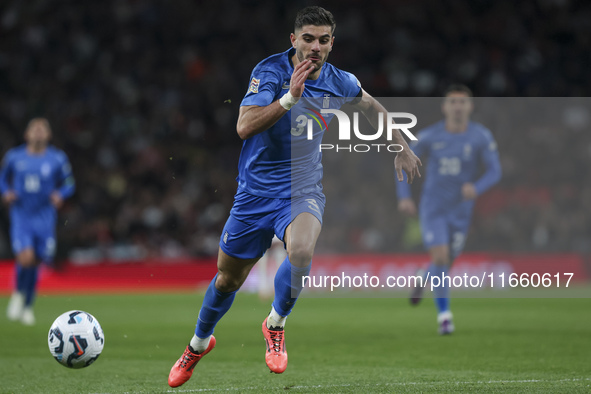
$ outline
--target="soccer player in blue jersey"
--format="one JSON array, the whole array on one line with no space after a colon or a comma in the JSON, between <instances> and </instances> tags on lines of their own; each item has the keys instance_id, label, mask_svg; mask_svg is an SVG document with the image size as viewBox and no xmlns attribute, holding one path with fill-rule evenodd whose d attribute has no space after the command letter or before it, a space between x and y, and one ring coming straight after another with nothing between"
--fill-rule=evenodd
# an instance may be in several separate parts
<instances>
[{"instance_id":1,"label":"soccer player in blue jersey","mask_svg":"<svg viewBox=\"0 0 591 394\"><path fill-rule=\"evenodd\" d=\"M236 130L244 142L239 162L238 189L230 215L222 232L218 257L218 272L207 289L198 318L195 333L184 353L171 369L168 382L173 388L182 385L189 379L197 362L214 348L216 341L212 334L217 323L230 307L237 291L243 283L252 267L271 245L274 234L284 242L288 256L278 269L274 282L275 294L270 314L263 320L262 329L266 344L266 363L272 373L283 373L287 366L287 355L284 342L284 325L302 289L302 278L310 272L312 255L321 228L325 199L321 189L322 169L319 147L324 129L315 134L313 139L308 140L298 127L292 128L291 109L302 97L332 97L331 103L347 101L363 113L374 126L378 124L378 113L387 111L379 103L362 89L354 75L338 69L325 61L333 47L335 22L331 13L319 7L308 7L298 13L291 38L292 48L262 61L253 70L248 90L241 104ZM408 175L409 182L417 175L419 162L397 130L392 139L406 149L396 155L395 166L401 181L403 169Z\"/></svg>"},{"instance_id":2,"label":"soccer player in blue jersey","mask_svg":"<svg viewBox=\"0 0 591 394\"><path fill-rule=\"evenodd\" d=\"M75 184L68 158L64 152L50 145L51 131L48 121L44 118L34 118L29 122L24 135L26 143L8 151L4 157L0 177L0 191L4 202L10 206L10 227L12 248L16 258L16 288L9 302L6 316L11 320L18 320L27 325L33 325L35 321L33 310L33 303L36 290L39 263L52 261L56 248L55 230L58 210L62 205L64 200L74 194Z\"/></svg>"},{"instance_id":3,"label":"soccer player in blue jersey","mask_svg":"<svg viewBox=\"0 0 591 394\"><path fill-rule=\"evenodd\" d=\"M428 156L428 163L419 208L419 216L424 245L429 251L431 263L427 270L422 273L424 278L447 275L453 261L462 251L468 230L472 212L476 198L498 182L501 176L501 170L496 143L490 131L482 125L469 119L473 109L472 94L469 88L463 85L452 85L447 89L442 106L445 119L420 131L417 136L418 140L411 143L411 149L420 157ZM442 285L434 288L434 298L438 313L437 319L440 335L451 334L454 329L449 303L449 280ZM398 182L397 189L399 211L409 215L416 215L417 211L408 184ZM421 300L424 287L416 285L411 294L411 303L416 305Z\"/></svg>"}]
</instances>

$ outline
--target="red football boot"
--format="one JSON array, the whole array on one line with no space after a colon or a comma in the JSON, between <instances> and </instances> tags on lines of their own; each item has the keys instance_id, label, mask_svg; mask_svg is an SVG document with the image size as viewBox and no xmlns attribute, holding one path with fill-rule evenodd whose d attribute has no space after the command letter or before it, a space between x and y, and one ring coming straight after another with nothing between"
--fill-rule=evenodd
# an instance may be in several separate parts
<instances>
[{"instance_id":1,"label":"red football boot","mask_svg":"<svg viewBox=\"0 0 591 394\"><path fill-rule=\"evenodd\" d=\"M285 349L284 336L284 329L267 329L267 320L266 318L262 325L262 329L266 344L266 350L265 361L271 372L279 374L284 372L286 370L288 359L287 353Z\"/></svg>"},{"instance_id":2,"label":"red football boot","mask_svg":"<svg viewBox=\"0 0 591 394\"><path fill-rule=\"evenodd\" d=\"M198 362L216 346L216 340L213 335L206 350L199 354L194 353L187 347L182 355L173 366L169 374L168 383L170 387L178 387L182 385L190 379L194 369Z\"/></svg>"}]
</instances>

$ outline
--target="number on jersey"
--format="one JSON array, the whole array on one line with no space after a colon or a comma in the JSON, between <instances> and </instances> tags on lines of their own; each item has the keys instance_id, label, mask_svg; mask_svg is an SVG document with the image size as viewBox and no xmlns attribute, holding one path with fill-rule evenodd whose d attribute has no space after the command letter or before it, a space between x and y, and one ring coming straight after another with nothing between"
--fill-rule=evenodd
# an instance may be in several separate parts
<instances>
[{"instance_id":1,"label":"number on jersey","mask_svg":"<svg viewBox=\"0 0 591 394\"><path fill-rule=\"evenodd\" d=\"M39 176L36 174L27 174L25 177L24 181L25 181L24 187L26 192L31 193L35 193L39 192L40 188L40 183Z\"/></svg>"},{"instance_id":2,"label":"number on jersey","mask_svg":"<svg viewBox=\"0 0 591 394\"><path fill-rule=\"evenodd\" d=\"M461 170L461 160L457 157L442 157L439 161L439 175L458 175Z\"/></svg>"}]
</instances>

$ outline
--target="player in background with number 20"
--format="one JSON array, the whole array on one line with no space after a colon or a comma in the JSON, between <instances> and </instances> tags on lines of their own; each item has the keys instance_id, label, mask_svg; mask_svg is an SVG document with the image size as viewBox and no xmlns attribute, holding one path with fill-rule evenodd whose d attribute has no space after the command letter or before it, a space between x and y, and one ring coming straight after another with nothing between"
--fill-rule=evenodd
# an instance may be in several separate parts
<instances>
[{"instance_id":1,"label":"player in background with number 20","mask_svg":"<svg viewBox=\"0 0 591 394\"><path fill-rule=\"evenodd\" d=\"M501 170L496 143L490 131L482 125L469 119L473 109L472 94L470 89L462 85L452 85L447 89L442 107L445 119L420 131L417 136L418 140L411 144L411 148L418 157L427 156L428 161L421 199L418 210L424 246L429 250L431 263L427 271L422 272L424 281L429 277L446 275L453 261L463 250L476 198L498 182L501 176ZM452 333L454 329L449 303L449 285L441 280L442 285L435 288L433 294L438 312L439 333L443 335ZM403 213L413 216L417 214L417 208L411 197L410 186L404 182L397 182L398 208ZM421 300L424 287L418 286L413 289L410 302L415 305ZM484 173L480 175L481 164L484 166Z\"/></svg>"}]
</instances>

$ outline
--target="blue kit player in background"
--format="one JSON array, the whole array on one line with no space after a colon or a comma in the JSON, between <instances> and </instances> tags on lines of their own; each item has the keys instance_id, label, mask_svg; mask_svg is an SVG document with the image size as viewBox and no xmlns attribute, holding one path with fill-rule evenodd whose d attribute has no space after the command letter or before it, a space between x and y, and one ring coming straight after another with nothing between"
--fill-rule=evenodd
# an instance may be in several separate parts
<instances>
[{"instance_id":1,"label":"blue kit player in background","mask_svg":"<svg viewBox=\"0 0 591 394\"><path fill-rule=\"evenodd\" d=\"M274 234L284 242L288 256L280 266L274 280L275 294L270 314L263 320L262 329L266 344L265 361L271 372L282 373L288 367L284 341L284 325L302 289L302 278L310 272L313 251L320 232L325 199L321 189L322 167L319 146L324 130L320 130L311 141L296 128L292 128L291 109L301 97L340 98L341 103L347 101L366 116L373 126L378 125L378 112L386 112L385 108L362 89L354 75L340 70L325 61L333 47L335 22L331 13L320 7L309 7L300 11L296 17L294 33L290 35L292 48L262 61L253 70L248 90L241 104L236 131L244 141L239 161L238 190L228 219L221 235L218 257L218 272L208 287L198 316L195 334L183 354L170 371L168 383L173 387L181 386L189 379L197 362L214 348L216 341L212 334L217 323L232 305L236 292L244 282L253 266L271 245ZM406 172L409 182L418 174L419 161L397 130L392 140L405 148L394 160L399 179L403 178L402 170Z\"/></svg>"},{"instance_id":2,"label":"blue kit player in background","mask_svg":"<svg viewBox=\"0 0 591 394\"><path fill-rule=\"evenodd\" d=\"M464 246L476 198L497 183L501 176L501 170L496 143L490 131L482 125L469 120L473 109L472 94L470 89L463 85L452 85L447 89L442 106L445 119L419 132L417 136L418 140L411 143L411 148L418 157L428 157L428 161L419 209L419 216L423 242L430 255L431 263L427 271L422 272L423 278L447 275L453 261L461 252ZM454 329L449 303L449 282L442 286L434 288L434 298L438 313L439 334L451 334ZM409 215L416 215L417 211L408 184L398 182L397 189L399 211ZM421 300L424 287L416 286L411 293L411 303L415 305Z\"/></svg>"},{"instance_id":3,"label":"blue kit player in background","mask_svg":"<svg viewBox=\"0 0 591 394\"><path fill-rule=\"evenodd\" d=\"M4 157L0 177L0 189L3 200L10 208L10 234L13 251L16 257L16 288L9 302L7 313L8 320L20 320L23 324L31 325L35 323L33 304L38 276L38 265L42 262L51 263L56 249L56 239L55 232L57 217L57 211L62 205L64 200L74 194L75 184L68 158L64 152L50 145L51 131L48 121L44 118L34 118L29 123L24 134L25 144L9 150Z\"/></svg>"}]
</instances>

